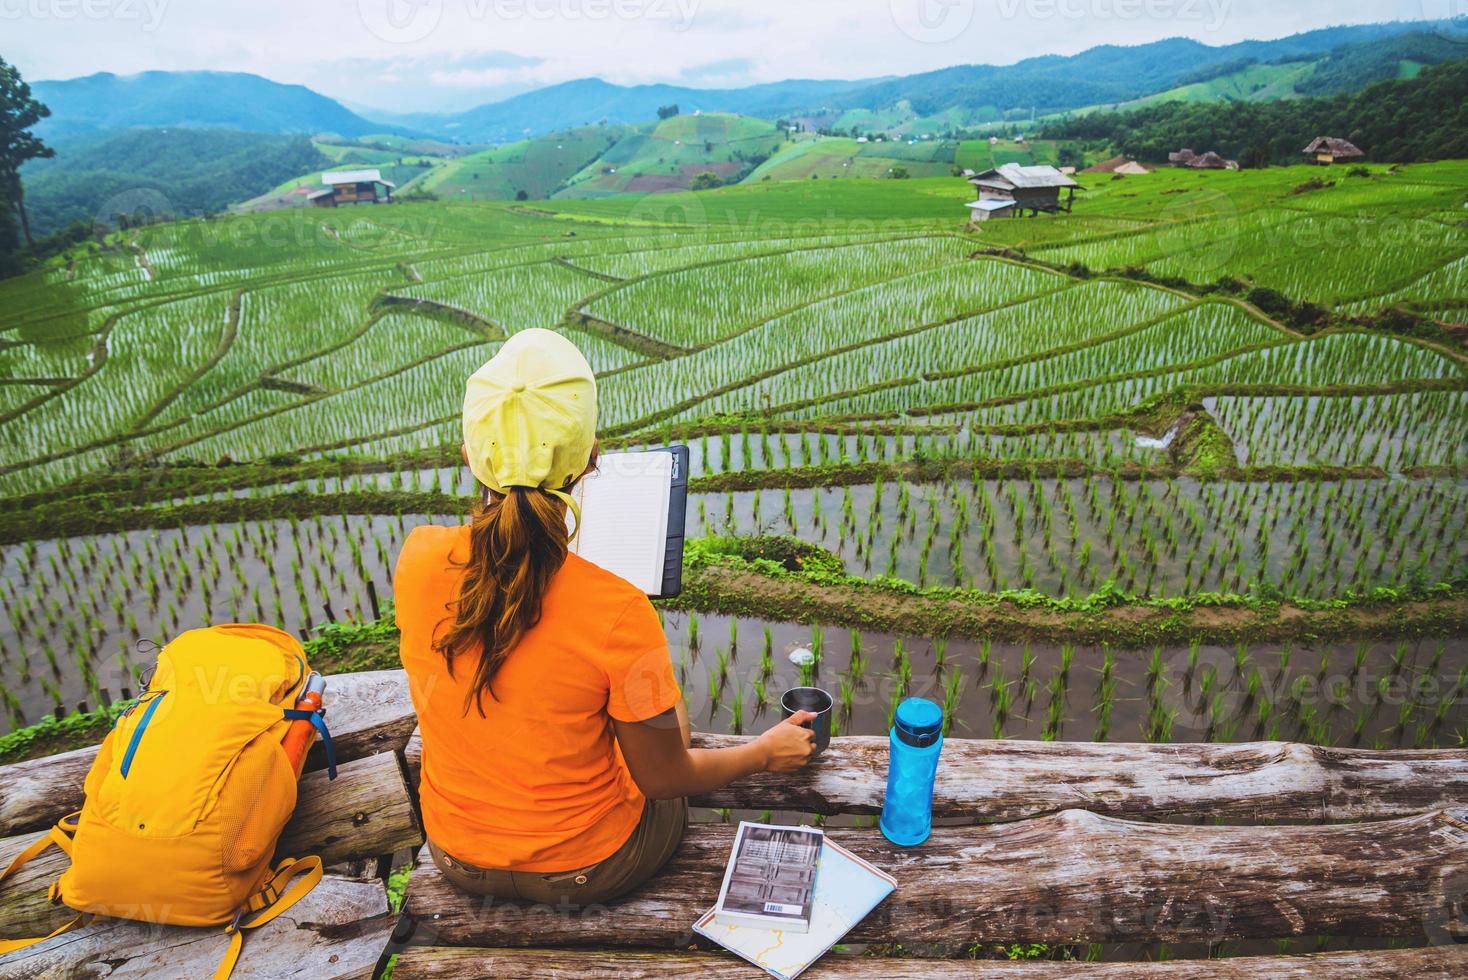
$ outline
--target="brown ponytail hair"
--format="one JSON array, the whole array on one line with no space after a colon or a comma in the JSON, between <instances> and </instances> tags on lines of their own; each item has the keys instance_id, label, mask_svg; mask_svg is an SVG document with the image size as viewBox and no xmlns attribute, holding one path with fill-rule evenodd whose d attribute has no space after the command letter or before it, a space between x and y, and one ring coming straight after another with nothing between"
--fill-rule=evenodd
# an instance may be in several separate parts
<instances>
[{"instance_id":1,"label":"brown ponytail hair","mask_svg":"<svg viewBox=\"0 0 1468 980\"><path fill-rule=\"evenodd\" d=\"M444 658L451 678L454 673L455 657L477 648L479 653L471 690L465 698L464 713L473 705L484 718L483 695L495 697L492 686L496 673L525 634L541 620L543 600L553 578L565 562L569 546L565 503L539 488L509 487L503 496L488 491L472 513L470 537L471 548L465 575L447 630L433 645ZM593 449L586 472L595 468L597 449Z\"/></svg>"}]
</instances>

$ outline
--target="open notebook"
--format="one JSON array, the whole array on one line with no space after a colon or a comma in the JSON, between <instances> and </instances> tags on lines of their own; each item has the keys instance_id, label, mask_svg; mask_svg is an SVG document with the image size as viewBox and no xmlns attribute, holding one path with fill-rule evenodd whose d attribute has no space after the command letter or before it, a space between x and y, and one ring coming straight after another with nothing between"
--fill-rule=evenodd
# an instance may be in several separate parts
<instances>
[{"instance_id":1,"label":"open notebook","mask_svg":"<svg viewBox=\"0 0 1468 980\"><path fill-rule=\"evenodd\" d=\"M681 593L682 562L685 530L689 453L685 445L652 451L601 455L596 473L581 481L572 492L582 512L580 533L571 544L571 551L630 582L653 598L670 598Z\"/></svg>"},{"instance_id":2,"label":"open notebook","mask_svg":"<svg viewBox=\"0 0 1468 980\"><path fill-rule=\"evenodd\" d=\"M799 931L719 922L716 907L703 914L692 927L695 932L727 948L780 980L792 980L823 956L896 888L896 879L825 837L821 848L807 930Z\"/></svg>"}]
</instances>

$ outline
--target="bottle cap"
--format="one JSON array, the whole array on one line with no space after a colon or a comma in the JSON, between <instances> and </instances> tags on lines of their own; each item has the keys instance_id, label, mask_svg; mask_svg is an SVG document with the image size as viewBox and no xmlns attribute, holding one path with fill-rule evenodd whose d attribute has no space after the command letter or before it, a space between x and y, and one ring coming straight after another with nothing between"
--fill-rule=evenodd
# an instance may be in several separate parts
<instances>
[{"instance_id":1,"label":"bottle cap","mask_svg":"<svg viewBox=\"0 0 1468 980\"><path fill-rule=\"evenodd\" d=\"M899 738L907 744L919 747L927 747L935 743L941 735L943 724L943 713L941 707L932 701L915 697L904 700L899 706L895 714L894 725Z\"/></svg>"}]
</instances>

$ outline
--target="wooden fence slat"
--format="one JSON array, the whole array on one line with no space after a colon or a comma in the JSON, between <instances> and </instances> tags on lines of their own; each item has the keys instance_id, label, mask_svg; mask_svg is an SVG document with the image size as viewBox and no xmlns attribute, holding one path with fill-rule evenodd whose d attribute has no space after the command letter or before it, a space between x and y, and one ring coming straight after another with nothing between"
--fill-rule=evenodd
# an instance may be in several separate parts
<instances>
[{"instance_id":1,"label":"wooden fence slat","mask_svg":"<svg viewBox=\"0 0 1468 980\"><path fill-rule=\"evenodd\" d=\"M1328 748L1295 743L1181 744L1072 743L953 739L945 743L934 795L935 815L1008 822L1076 809L1131 819L1202 818L1232 823L1341 821L1396 818L1468 804L1468 750L1380 751ZM835 738L827 752L803 772L785 775L760 774L689 800L695 806L824 814L872 814L880 812L886 782L888 740L880 737ZM415 731L403 751L410 779L415 785L421 760L421 736ZM720 748L742 743L746 738L694 733L695 747Z\"/></svg>"},{"instance_id":2,"label":"wooden fence slat","mask_svg":"<svg viewBox=\"0 0 1468 980\"><path fill-rule=\"evenodd\" d=\"M328 679L326 719L341 763L392 749L401 749L417 723L408 694L406 676L402 669L333 676ZM96 754L96 747L84 747L70 752L0 767L0 837L47 828L62 816L80 807L83 797L83 782ZM326 763L319 743L308 758L307 770L321 769Z\"/></svg>"},{"instance_id":3,"label":"wooden fence slat","mask_svg":"<svg viewBox=\"0 0 1468 980\"><path fill-rule=\"evenodd\" d=\"M279 841L278 854L285 856L320 855L326 865L362 858L379 856L422 843L423 838L396 753L382 753L341 766L338 779L330 782L325 772L307 773L301 780L297 809ZM67 858L54 848L28 863L0 887L0 938L44 935L73 915L66 907L49 904L46 890L67 867ZM34 840L37 834L23 834L0 841L0 867L7 865L13 856Z\"/></svg>"},{"instance_id":4,"label":"wooden fence slat","mask_svg":"<svg viewBox=\"0 0 1468 980\"><path fill-rule=\"evenodd\" d=\"M1468 811L1432 813L1393 821L1329 826L1232 827L1136 823L1079 811L1005 824L938 829L924 846L898 849L872 830L828 829L830 837L897 877L900 889L852 931L854 943L1093 942L1197 942L1323 934L1416 937L1459 927L1468 888ZM415 945L496 946L677 946L690 941L690 922L716 898L735 829L727 825L693 825L674 859L649 884L610 906L571 911L473 899L448 885L423 852L408 887L406 908Z\"/></svg>"},{"instance_id":5,"label":"wooden fence slat","mask_svg":"<svg viewBox=\"0 0 1468 980\"><path fill-rule=\"evenodd\" d=\"M271 922L245 933L244 947L232 980L284 980L298 977L304 980L366 980L371 977L395 925L382 882L328 876L305 898ZM222 929L161 926L115 919L97 920L77 930L0 959L0 975L17 980L61 977L118 980L122 978L212 977L229 942Z\"/></svg>"},{"instance_id":6,"label":"wooden fence slat","mask_svg":"<svg viewBox=\"0 0 1468 980\"><path fill-rule=\"evenodd\" d=\"M1355 980L1400 980L1405 977L1454 979L1468 975L1468 947L1451 945L1395 950L1341 952L1292 956L1249 956L1218 959L1128 963L1022 962L887 958L829 955L802 976L811 980L969 980L977 976L1002 980L1197 980L1311 980L1323 976L1351 977ZM746 962L728 954L590 950L580 951L413 947L399 954L393 980L532 980L658 980L671 976L696 977L705 980L749 980L758 973Z\"/></svg>"}]
</instances>

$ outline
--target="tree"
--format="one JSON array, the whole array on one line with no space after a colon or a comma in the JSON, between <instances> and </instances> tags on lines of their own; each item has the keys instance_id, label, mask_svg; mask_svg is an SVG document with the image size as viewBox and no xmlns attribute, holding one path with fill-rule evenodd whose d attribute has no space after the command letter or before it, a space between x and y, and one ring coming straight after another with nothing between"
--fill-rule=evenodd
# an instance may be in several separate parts
<instances>
[{"instance_id":1,"label":"tree","mask_svg":"<svg viewBox=\"0 0 1468 980\"><path fill-rule=\"evenodd\" d=\"M32 97L30 88L13 66L0 59L0 183L18 218L27 247L34 245L25 210L20 168L28 160L53 157L55 152L29 131L38 121L50 115L50 109Z\"/></svg>"},{"instance_id":2,"label":"tree","mask_svg":"<svg viewBox=\"0 0 1468 980\"><path fill-rule=\"evenodd\" d=\"M521 202L528 200L528 192L523 189L519 189L516 194L515 200Z\"/></svg>"},{"instance_id":3,"label":"tree","mask_svg":"<svg viewBox=\"0 0 1468 980\"><path fill-rule=\"evenodd\" d=\"M691 191L699 191L712 189L722 186L722 179L715 173L711 171L705 171L695 175L690 186Z\"/></svg>"},{"instance_id":4,"label":"tree","mask_svg":"<svg viewBox=\"0 0 1468 980\"><path fill-rule=\"evenodd\" d=\"M657 111L660 120L665 120L679 115L681 111L679 105L675 103L660 107Z\"/></svg>"},{"instance_id":5,"label":"tree","mask_svg":"<svg viewBox=\"0 0 1468 980\"><path fill-rule=\"evenodd\" d=\"M897 180L906 179L910 177L909 171L904 167L896 167L891 170L890 177Z\"/></svg>"}]
</instances>

